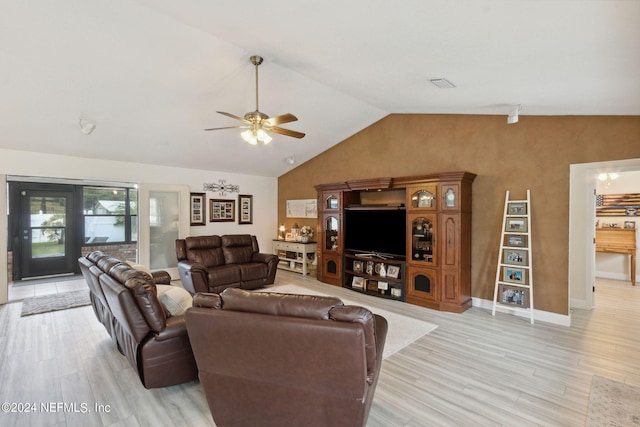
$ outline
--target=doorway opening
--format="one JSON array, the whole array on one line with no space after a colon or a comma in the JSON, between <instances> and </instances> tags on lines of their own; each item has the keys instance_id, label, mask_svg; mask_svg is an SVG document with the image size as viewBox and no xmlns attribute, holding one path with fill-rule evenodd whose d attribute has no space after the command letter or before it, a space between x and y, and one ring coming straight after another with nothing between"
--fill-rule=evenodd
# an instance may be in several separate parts
<instances>
[{"instance_id":1,"label":"doorway opening","mask_svg":"<svg viewBox=\"0 0 640 427\"><path fill-rule=\"evenodd\" d=\"M617 161L577 164L570 165L570 210L569 233L569 311L574 308L591 310L594 306L594 291L596 287L595 237L596 221L596 189L598 177L601 173L613 173L636 172L640 171L640 159L630 159Z\"/></svg>"}]
</instances>

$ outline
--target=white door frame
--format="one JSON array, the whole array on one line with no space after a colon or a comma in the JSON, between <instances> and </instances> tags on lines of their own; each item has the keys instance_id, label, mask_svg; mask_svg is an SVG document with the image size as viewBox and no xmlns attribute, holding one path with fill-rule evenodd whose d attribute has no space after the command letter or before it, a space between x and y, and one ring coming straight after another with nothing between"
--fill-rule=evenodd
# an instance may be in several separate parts
<instances>
[{"instance_id":1,"label":"white door frame","mask_svg":"<svg viewBox=\"0 0 640 427\"><path fill-rule=\"evenodd\" d=\"M640 170L640 159L630 159L626 160L578 164L570 165L570 195L569 218L569 263L568 267L569 297L569 308L592 309L594 305L595 263L595 194L597 174L604 172L620 172Z\"/></svg>"},{"instance_id":2,"label":"white door frame","mask_svg":"<svg viewBox=\"0 0 640 427\"><path fill-rule=\"evenodd\" d=\"M150 266L151 253L150 252L151 245L150 238L150 205L149 201L151 192L173 192L178 193L179 199L179 216L178 220L179 238L183 238L188 237L190 231L189 210L190 191L188 186L184 185L172 185L143 183L139 185L138 228L139 232L138 241L138 261L141 265ZM177 267L169 267L164 269L170 274L172 279L179 278Z\"/></svg>"},{"instance_id":3,"label":"white door frame","mask_svg":"<svg viewBox=\"0 0 640 427\"><path fill-rule=\"evenodd\" d=\"M7 244L7 203L6 190L5 192L5 196L0 197L0 216L3 218L0 221L0 241L4 246L5 250L0 251L0 304L4 304L8 302L8 262L7 255L8 257ZM0 184L4 190L7 187L6 175L0 173Z\"/></svg>"}]
</instances>

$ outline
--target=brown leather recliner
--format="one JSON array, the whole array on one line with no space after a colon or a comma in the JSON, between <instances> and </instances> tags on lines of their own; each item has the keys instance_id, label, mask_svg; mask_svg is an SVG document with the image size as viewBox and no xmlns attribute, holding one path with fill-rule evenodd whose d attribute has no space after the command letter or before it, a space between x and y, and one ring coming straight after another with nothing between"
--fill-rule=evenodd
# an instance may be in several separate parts
<instances>
[{"instance_id":1,"label":"brown leather recliner","mask_svg":"<svg viewBox=\"0 0 640 427\"><path fill-rule=\"evenodd\" d=\"M97 318L104 325L119 350L138 374L145 388L154 388L172 386L197 379L197 368L187 333L185 318L184 314L174 316L166 310L158 298L155 280L170 284L170 276L165 272L146 274L115 258L96 251L78 260L82 272L89 286L92 305Z\"/></svg>"},{"instance_id":2,"label":"brown leather recliner","mask_svg":"<svg viewBox=\"0 0 640 427\"><path fill-rule=\"evenodd\" d=\"M187 328L199 371L199 375L215 424L221 427L232 426L365 426L379 375L388 325L384 318L358 306L346 306L337 298L247 291L230 288L219 294L196 294L193 307L186 311Z\"/></svg>"},{"instance_id":3,"label":"brown leather recliner","mask_svg":"<svg viewBox=\"0 0 640 427\"><path fill-rule=\"evenodd\" d=\"M274 283L276 271L279 260L278 256L270 253L260 253L256 237L248 234L242 235L227 235L219 236L215 235L190 237L176 240L176 251L179 275L184 288L193 294L200 292L221 293L225 288L232 287L247 289L256 289Z\"/></svg>"}]
</instances>

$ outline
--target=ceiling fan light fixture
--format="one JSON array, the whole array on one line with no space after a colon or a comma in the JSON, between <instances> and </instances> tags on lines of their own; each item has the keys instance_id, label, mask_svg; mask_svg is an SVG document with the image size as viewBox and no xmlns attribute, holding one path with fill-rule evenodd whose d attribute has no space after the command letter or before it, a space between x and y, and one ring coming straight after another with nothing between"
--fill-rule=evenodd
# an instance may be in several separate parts
<instances>
[{"instance_id":1,"label":"ceiling fan light fixture","mask_svg":"<svg viewBox=\"0 0 640 427\"><path fill-rule=\"evenodd\" d=\"M260 142L266 145L272 141L272 137L268 133L262 129L255 130L249 129L242 132L241 135L242 139L252 145L256 145Z\"/></svg>"},{"instance_id":2,"label":"ceiling fan light fixture","mask_svg":"<svg viewBox=\"0 0 640 427\"><path fill-rule=\"evenodd\" d=\"M255 66L256 110L245 114L243 118L230 113L218 111L218 113L237 120L243 122L245 126L231 126L215 128L207 128L206 131L235 128L242 128L247 130L241 133L242 139L252 145L256 145L260 142L266 145L272 141L272 137L266 131L273 132L283 135L296 138L302 138L306 135L301 132L291 130L279 127L280 124L289 123L298 120L296 116L289 113L271 117L259 111L258 82L258 67L263 61L262 57L255 55L250 58L251 63Z\"/></svg>"}]
</instances>

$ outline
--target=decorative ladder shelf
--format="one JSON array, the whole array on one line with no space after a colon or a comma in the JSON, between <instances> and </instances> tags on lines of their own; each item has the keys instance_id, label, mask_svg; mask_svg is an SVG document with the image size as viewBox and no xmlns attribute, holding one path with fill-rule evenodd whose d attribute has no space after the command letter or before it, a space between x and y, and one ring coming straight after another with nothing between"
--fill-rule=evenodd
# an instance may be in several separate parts
<instances>
[{"instance_id":1,"label":"decorative ladder shelf","mask_svg":"<svg viewBox=\"0 0 640 427\"><path fill-rule=\"evenodd\" d=\"M516 312L529 314L531 324L534 324L533 283L533 275L531 251L531 217L530 190L527 190L526 200L510 200L510 192L506 191L503 220L494 291L492 313L495 317L496 307L500 306Z\"/></svg>"}]
</instances>

